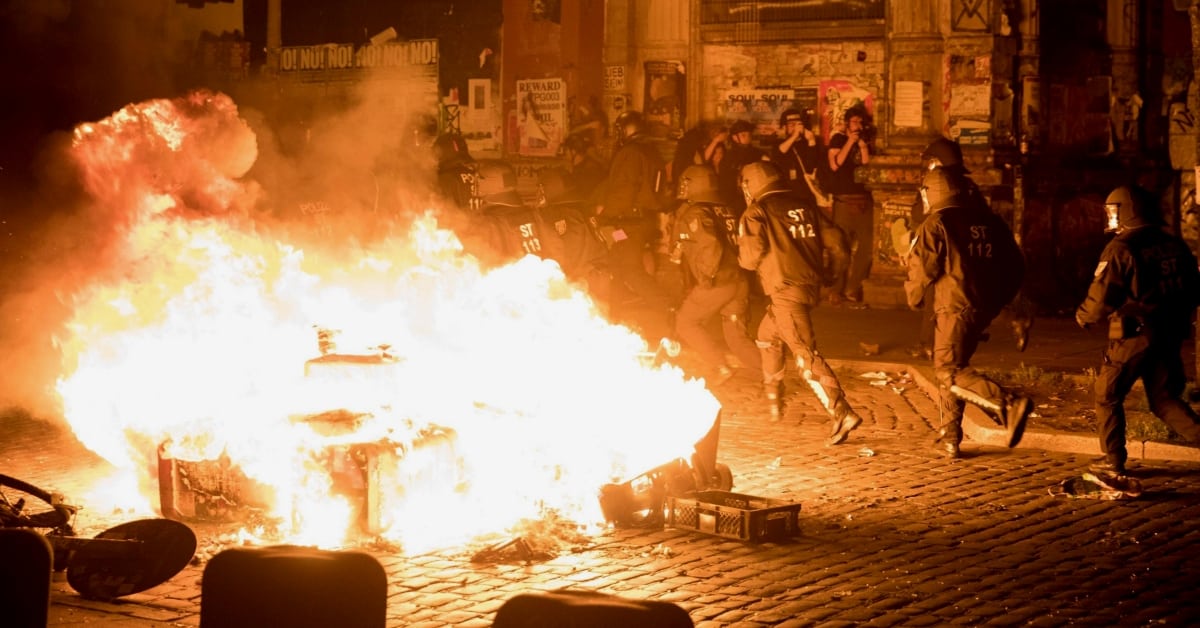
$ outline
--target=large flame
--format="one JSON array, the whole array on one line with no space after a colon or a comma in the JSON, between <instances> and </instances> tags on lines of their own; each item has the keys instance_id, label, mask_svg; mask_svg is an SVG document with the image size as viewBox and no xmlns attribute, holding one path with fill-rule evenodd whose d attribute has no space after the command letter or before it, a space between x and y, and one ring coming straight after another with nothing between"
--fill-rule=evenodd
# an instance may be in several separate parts
<instances>
[{"instance_id":1,"label":"large flame","mask_svg":"<svg viewBox=\"0 0 1200 628\"><path fill-rule=\"evenodd\" d=\"M643 338L600 317L588 296L566 281L555 263L529 257L489 270L464 253L454 234L438 227L435 213L421 213L404 229L353 256L325 254L282 241L241 208L254 187L240 180L254 160L254 137L226 96L199 92L185 99L134 104L101 122L78 127L72 149L95 203L112 216L118 238L107 257L114 267L74 296L73 318L60 342L66 365L58 386L65 415L80 440L117 467L140 474L144 491L153 491L156 450L181 461L226 458L254 481L270 488L271 507L288 540L337 546L348 537L355 507L336 491L327 452L364 444L374 451L383 535L412 550L460 543L552 510L581 523L601 522L596 490L687 455L710 428L719 405L700 381L688 379L678 368L649 363ZM336 353L363 357L342 359L318 353L317 329L335 330Z\"/></svg>"}]
</instances>

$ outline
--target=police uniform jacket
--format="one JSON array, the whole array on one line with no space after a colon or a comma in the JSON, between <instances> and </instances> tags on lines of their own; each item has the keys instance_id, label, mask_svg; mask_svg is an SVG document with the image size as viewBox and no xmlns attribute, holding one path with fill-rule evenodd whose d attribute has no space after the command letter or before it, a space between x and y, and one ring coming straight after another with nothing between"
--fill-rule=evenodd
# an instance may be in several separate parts
<instances>
[{"instance_id":1,"label":"police uniform jacket","mask_svg":"<svg viewBox=\"0 0 1200 628\"><path fill-rule=\"evenodd\" d=\"M745 269L757 271L766 295L771 295L791 286L811 288L811 303L815 303L819 294L819 285L829 285L845 266L848 258L848 249L844 233L821 213L812 203L806 203L787 192L770 193L749 206L743 214L739 224L739 264ZM827 253L833 265L827 269L824 261Z\"/></svg>"},{"instance_id":2,"label":"police uniform jacket","mask_svg":"<svg viewBox=\"0 0 1200 628\"><path fill-rule=\"evenodd\" d=\"M489 223L494 248L508 258L518 258L528 255L534 255L538 257L556 259L562 255L562 241L555 231L545 225L541 214L526 206L512 207L496 205L484 207L483 216Z\"/></svg>"},{"instance_id":3,"label":"police uniform jacket","mask_svg":"<svg viewBox=\"0 0 1200 628\"><path fill-rule=\"evenodd\" d=\"M922 305L926 288L932 284L935 313L978 312L977 320L990 321L1014 298L1020 287L1024 274L1024 258L1010 228L975 192L958 205L932 211L916 229L907 259L908 278L904 285L909 306L917 309Z\"/></svg>"},{"instance_id":4,"label":"police uniform jacket","mask_svg":"<svg viewBox=\"0 0 1200 628\"><path fill-rule=\"evenodd\" d=\"M541 219L540 224L553 233L549 241L557 246L548 247L548 257L555 259L568 277L581 277L604 266L608 251L603 239L589 222L582 204L578 202L562 202L550 204L537 210Z\"/></svg>"},{"instance_id":5,"label":"police uniform jacket","mask_svg":"<svg viewBox=\"0 0 1200 628\"><path fill-rule=\"evenodd\" d=\"M1125 335L1144 333L1182 339L1187 337L1195 310L1200 302L1200 272L1197 268L1197 261L1184 241L1155 226L1147 226L1119 234L1104 247L1085 299L1076 312L1080 323L1092 324L1118 317L1124 320Z\"/></svg>"},{"instance_id":6,"label":"police uniform jacket","mask_svg":"<svg viewBox=\"0 0 1200 628\"><path fill-rule=\"evenodd\" d=\"M695 285L705 287L730 284L743 278L738 263L737 234L737 220L731 210L725 206L702 203L685 203L678 208L675 224L675 233L682 250L682 261Z\"/></svg>"},{"instance_id":7,"label":"police uniform jacket","mask_svg":"<svg viewBox=\"0 0 1200 628\"><path fill-rule=\"evenodd\" d=\"M664 162L657 150L645 135L636 135L616 151L612 160L603 198L603 213L600 220L604 222L644 218L660 208L659 188L667 184L662 179Z\"/></svg>"}]
</instances>

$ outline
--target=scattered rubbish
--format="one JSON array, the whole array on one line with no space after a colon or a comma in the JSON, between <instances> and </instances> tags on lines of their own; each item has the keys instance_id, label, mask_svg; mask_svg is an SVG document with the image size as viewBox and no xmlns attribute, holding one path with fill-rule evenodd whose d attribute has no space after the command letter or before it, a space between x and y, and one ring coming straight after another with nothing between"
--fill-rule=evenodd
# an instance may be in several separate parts
<instances>
[{"instance_id":1,"label":"scattered rubbish","mask_svg":"<svg viewBox=\"0 0 1200 628\"><path fill-rule=\"evenodd\" d=\"M872 457L876 454L873 450L867 447L862 447L858 452L859 457Z\"/></svg>"},{"instance_id":2,"label":"scattered rubbish","mask_svg":"<svg viewBox=\"0 0 1200 628\"><path fill-rule=\"evenodd\" d=\"M888 385L888 380L872 380L868 383L873 386L878 386L880 387Z\"/></svg>"},{"instance_id":3,"label":"scattered rubbish","mask_svg":"<svg viewBox=\"0 0 1200 628\"><path fill-rule=\"evenodd\" d=\"M775 458L770 464L769 462L768 469L772 470L780 468L782 459L781 455L780 457Z\"/></svg>"},{"instance_id":4,"label":"scattered rubbish","mask_svg":"<svg viewBox=\"0 0 1200 628\"><path fill-rule=\"evenodd\" d=\"M668 557L672 555L672 550L668 547L662 544L658 544L649 552L651 556L655 556Z\"/></svg>"},{"instance_id":5,"label":"scattered rubbish","mask_svg":"<svg viewBox=\"0 0 1200 628\"><path fill-rule=\"evenodd\" d=\"M870 372L862 373L860 376L864 378L873 379L887 379L888 375L884 372L880 371Z\"/></svg>"},{"instance_id":6,"label":"scattered rubbish","mask_svg":"<svg viewBox=\"0 0 1200 628\"><path fill-rule=\"evenodd\" d=\"M893 386L892 388L893 392L897 393L898 394L903 394L906 390L906 388L902 386L898 387L897 386Z\"/></svg>"},{"instance_id":7,"label":"scattered rubbish","mask_svg":"<svg viewBox=\"0 0 1200 628\"><path fill-rule=\"evenodd\" d=\"M1108 500L1134 499L1142 494L1142 486L1139 480L1128 476L1111 473L1101 473L1085 472L1084 474L1064 480L1048 489L1050 495L1058 497L1085 498Z\"/></svg>"},{"instance_id":8,"label":"scattered rubbish","mask_svg":"<svg viewBox=\"0 0 1200 628\"><path fill-rule=\"evenodd\" d=\"M876 343L868 343L860 342L859 345L864 355L871 356L879 354L880 350L880 345Z\"/></svg>"}]
</instances>

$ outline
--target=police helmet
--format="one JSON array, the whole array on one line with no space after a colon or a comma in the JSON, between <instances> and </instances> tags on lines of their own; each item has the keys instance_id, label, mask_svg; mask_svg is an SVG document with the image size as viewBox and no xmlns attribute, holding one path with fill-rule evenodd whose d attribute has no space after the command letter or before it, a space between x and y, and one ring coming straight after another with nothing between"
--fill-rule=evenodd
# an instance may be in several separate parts
<instances>
[{"instance_id":1,"label":"police helmet","mask_svg":"<svg viewBox=\"0 0 1200 628\"><path fill-rule=\"evenodd\" d=\"M934 169L926 172L923 177L920 191L928 212L934 212L947 207L960 206L965 202L969 193L969 189L959 177L942 169Z\"/></svg>"},{"instance_id":2,"label":"police helmet","mask_svg":"<svg viewBox=\"0 0 1200 628\"><path fill-rule=\"evenodd\" d=\"M624 142L645 131L645 123L644 118L640 112L633 110L627 110L618 115L615 121L615 127L617 138L619 142Z\"/></svg>"},{"instance_id":3,"label":"police helmet","mask_svg":"<svg viewBox=\"0 0 1200 628\"><path fill-rule=\"evenodd\" d=\"M692 203L702 203L721 204L722 200L719 193L716 173L709 167L701 165L691 165L684 170L679 177L677 192L677 198Z\"/></svg>"},{"instance_id":4,"label":"police helmet","mask_svg":"<svg viewBox=\"0 0 1200 628\"><path fill-rule=\"evenodd\" d=\"M784 192L788 190L777 167L769 161L754 161L744 166L740 173L740 184L749 201L758 201L769 194Z\"/></svg>"},{"instance_id":5,"label":"police helmet","mask_svg":"<svg viewBox=\"0 0 1200 628\"><path fill-rule=\"evenodd\" d=\"M1107 220L1105 232L1110 233L1121 233L1160 223L1160 217L1153 213L1154 205L1151 195L1145 189L1135 186L1122 186L1113 190L1106 199L1105 206Z\"/></svg>"},{"instance_id":6,"label":"police helmet","mask_svg":"<svg viewBox=\"0 0 1200 628\"><path fill-rule=\"evenodd\" d=\"M964 167L961 148L958 143L944 137L939 137L929 144L922 152L921 156L923 167L927 170L939 167L956 170L965 174L970 172Z\"/></svg>"},{"instance_id":7,"label":"police helmet","mask_svg":"<svg viewBox=\"0 0 1200 628\"><path fill-rule=\"evenodd\" d=\"M577 203L583 201L582 197L571 183L564 169L560 168L544 168L538 172L538 207L564 203Z\"/></svg>"},{"instance_id":8,"label":"police helmet","mask_svg":"<svg viewBox=\"0 0 1200 628\"><path fill-rule=\"evenodd\" d=\"M475 193L481 206L485 208L491 206L521 207L523 202L517 191L517 176L514 168L505 161L493 159L479 161L475 177Z\"/></svg>"},{"instance_id":9,"label":"police helmet","mask_svg":"<svg viewBox=\"0 0 1200 628\"><path fill-rule=\"evenodd\" d=\"M473 160L469 152L465 139L460 135L453 133L445 133L438 136L433 142L433 151L439 165L445 165L460 162L469 162Z\"/></svg>"}]
</instances>

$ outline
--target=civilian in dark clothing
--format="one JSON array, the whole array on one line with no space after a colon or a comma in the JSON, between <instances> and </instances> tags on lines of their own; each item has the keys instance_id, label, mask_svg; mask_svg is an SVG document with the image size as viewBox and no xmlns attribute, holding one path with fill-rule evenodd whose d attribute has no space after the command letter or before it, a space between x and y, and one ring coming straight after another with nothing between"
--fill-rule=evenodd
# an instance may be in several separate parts
<instances>
[{"instance_id":1,"label":"civilian in dark clothing","mask_svg":"<svg viewBox=\"0 0 1200 628\"><path fill-rule=\"evenodd\" d=\"M828 190L833 196L833 220L846 233L851 245L851 260L845 277L840 277L834 286L832 300L837 304L843 297L855 304L863 304L863 281L869 276L874 254L874 208L872 196L863 183L856 181L855 174L858 167L869 164L871 153L870 146L863 133L869 130L869 116L863 107L852 107L845 112L845 130L832 135L827 152L830 173Z\"/></svg>"},{"instance_id":2,"label":"civilian in dark clothing","mask_svg":"<svg viewBox=\"0 0 1200 628\"><path fill-rule=\"evenodd\" d=\"M766 154L752 144L753 123L743 120L738 120L730 128L730 142L722 161L718 175L718 183L724 203L739 216L746 209L746 202L738 180L742 169L745 165L766 159Z\"/></svg>"},{"instance_id":3,"label":"civilian in dark clothing","mask_svg":"<svg viewBox=\"0 0 1200 628\"><path fill-rule=\"evenodd\" d=\"M1085 299L1076 312L1076 321L1083 327L1106 321L1109 341L1096 381L1095 396L1099 442L1105 457L1091 468L1095 471L1124 476L1127 457L1124 401L1133 384L1141 379L1152 413L1190 442L1200 442L1200 416L1181 399L1186 377L1181 355L1182 346L1191 333L1196 310L1200 302L1200 274L1196 259L1184 241L1163 229L1154 198L1146 190L1135 187L1119 187L1107 197L1108 230L1118 234L1104 247Z\"/></svg>"},{"instance_id":4,"label":"civilian in dark clothing","mask_svg":"<svg viewBox=\"0 0 1200 628\"><path fill-rule=\"evenodd\" d=\"M813 203L827 211L833 211L828 207L821 207L823 204L814 193L806 177L816 178L818 168L824 168L816 135L806 124L803 114L798 109L788 109L781 114L780 125L782 136L769 153L770 160L778 167L792 193L800 199Z\"/></svg>"},{"instance_id":5,"label":"civilian in dark clothing","mask_svg":"<svg viewBox=\"0 0 1200 628\"><path fill-rule=\"evenodd\" d=\"M716 147L729 139L727 130L710 122L703 121L695 127L686 132L678 141L675 148L669 171L669 180L674 188L678 187L679 178L686 169L693 165L700 165L711 164Z\"/></svg>"}]
</instances>

